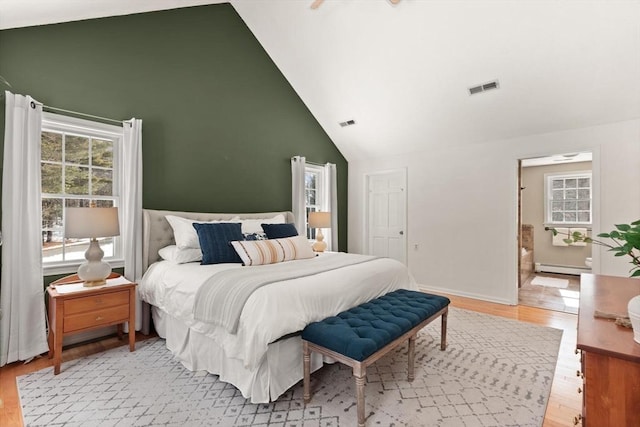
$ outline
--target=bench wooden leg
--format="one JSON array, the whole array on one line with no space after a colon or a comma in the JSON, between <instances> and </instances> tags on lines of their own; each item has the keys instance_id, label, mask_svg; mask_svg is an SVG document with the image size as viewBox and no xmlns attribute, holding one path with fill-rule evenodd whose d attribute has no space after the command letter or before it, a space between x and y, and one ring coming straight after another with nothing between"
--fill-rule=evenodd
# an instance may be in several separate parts
<instances>
[{"instance_id":1,"label":"bench wooden leg","mask_svg":"<svg viewBox=\"0 0 640 427\"><path fill-rule=\"evenodd\" d=\"M447 327L448 307L447 310L442 314L441 319L441 347L440 345L441 351L442 351L446 350L447 344L446 338L447 332Z\"/></svg>"},{"instance_id":2,"label":"bench wooden leg","mask_svg":"<svg viewBox=\"0 0 640 427\"><path fill-rule=\"evenodd\" d=\"M415 354L415 347L416 335L409 338L408 361L408 381L411 382L414 380L414 376Z\"/></svg>"},{"instance_id":3,"label":"bench wooden leg","mask_svg":"<svg viewBox=\"0 0 640 427\"><path fill-rule=\"evenodd\" d=\"M303 394L304 402L307 403L310 401L310 352L309 347L307 341L303 341Z\"/></svg>"},{"instance_id":4,"label":"bench wooden leg","mask_svg":"<svg viewBox=\"0 0 640 427\"><path fill-rule=\"evenodd\" d=\"M358 427L365 427L365 394L364 396L365 388L366 375L364 372L361 376L356 376L355 378L357 393L357 407Z\"/></svg>"}]
</instances>

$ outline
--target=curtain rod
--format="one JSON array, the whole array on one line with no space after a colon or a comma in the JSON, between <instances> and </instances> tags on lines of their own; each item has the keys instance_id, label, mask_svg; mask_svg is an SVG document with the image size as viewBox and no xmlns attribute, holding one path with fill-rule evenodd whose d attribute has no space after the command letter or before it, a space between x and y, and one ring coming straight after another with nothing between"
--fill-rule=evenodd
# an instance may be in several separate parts
<instances>
[{"instance_id":1,"label":"curtain rod","mask_svg":"<svg viewBox=\"0 0 640 427\"><path fill-rule=\"evenodd\" d=\"M313 162L307 161L305 158L305 164L311 164L309 165L319 166L323 167L330 163L331 162L328 162L324 164L316 163L317 162ZM294 160L297 158L295 157L303 157L301 156L295 156L291 158Z\"/></svg>"},{"instance_id":2,"label":"curtain rod","mask_svg":"<svg viewBox=\"0 0 640 427\"><path fill-rule=\"evenodd\" d=\"M79 116L91 118L109 122L116 123L121 126L122 126L125 121L123 120L117 120L109 118L88 114L59 108L49 106L42 104L43 109L47 110L50 112L61 112Z\"/></svg>"}]
</instances>

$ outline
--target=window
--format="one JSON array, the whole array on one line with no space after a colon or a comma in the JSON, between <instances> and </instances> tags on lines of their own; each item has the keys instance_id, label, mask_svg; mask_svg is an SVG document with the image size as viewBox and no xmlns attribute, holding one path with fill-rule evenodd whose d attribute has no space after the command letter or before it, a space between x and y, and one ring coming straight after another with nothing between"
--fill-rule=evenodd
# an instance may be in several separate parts
<instances>
[{"instance_id":1,"label":"window","mask_svg":"<svg viewBox=\"0 0 640 427\"><path fill-rule=\"evenodd\" d=\"M569 174L545 174L546 223L555 224L591 224L592 218L592 176L591 172L577 172Z\"/></svg>"},{"instance_id":2,"label":"window","mask_svg":"<svg viewBox=\"0 0 640 427\"><path fill-rule=\"evenodd\" d=\"M52 114L44 113L41 138L41 165L43 265L47 274L70 272L71 266L78 266L84 259L84 254L89 244L89 239L64 239L64 207L88 207L93 203L98 207L110 207L119 206L121 190L120 167L120 160L119 156L123 135L120 127ZM122 260L121 242L118 237L100 239L100 246L104 253L104 260Z\"/></svg>"},{"instance_id":3,"label":"window","mask_svg":"<svg viewBox=\"0 0 640 427\"><path fill-rule=\"evenodd\" d=\"M309 228L308 221L309 213L323 210L322 208L323 200L325 200L325 170L322 166L318 166L307 164L305 168L305 196L306 218L306 235L308 239L315 239L317 230L314 228Z\"/></svg>"}]
</instances>

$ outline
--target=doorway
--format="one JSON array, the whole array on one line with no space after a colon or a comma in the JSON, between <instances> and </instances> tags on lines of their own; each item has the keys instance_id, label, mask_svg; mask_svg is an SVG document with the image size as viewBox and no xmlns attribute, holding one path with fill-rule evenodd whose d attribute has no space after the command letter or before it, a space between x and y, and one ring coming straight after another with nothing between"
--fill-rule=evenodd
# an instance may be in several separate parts
<instances>
[{"instance_id":1,"label":"doorway","mask_svg":"<svg viewBox=\"0 0 640 427\"><path fill-rule=\"evenodd\" d=\"M365 221L365 246L367 254L383 257L393 258L405 264L407 256L406 221L407 204L406 187L407 176L406 169L397 170L366 174L365 179L366 204Z\"/></svg>"},{"instance_id":2,"label":"doorway","mask_svg":"<svg viewBox=\"0 0 640 427\"><path fill-rule=\"evenodd\" d=\"M584 272L590 272L591 244L568 244L563 240L576 231L590 236L593 220L593 172L591 151L553 155L519 160L518 179L518 298L519 304L573 313L577 313L579 296L579 275ZM551 228L556 229L558 233L555 237Z\"/></svg>"}]
</instances>

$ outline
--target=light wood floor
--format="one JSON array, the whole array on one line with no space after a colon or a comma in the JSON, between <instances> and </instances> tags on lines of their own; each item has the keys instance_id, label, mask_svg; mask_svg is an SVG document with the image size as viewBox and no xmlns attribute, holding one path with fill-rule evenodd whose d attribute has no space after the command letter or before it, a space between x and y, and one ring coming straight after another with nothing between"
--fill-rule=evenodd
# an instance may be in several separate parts
<instances>
[{"instance_id":1,"label":"light wood floor","mask_svg":"<svg viewBox=\"0 0 640 427\"><path fill-rule=\"evenodd\" d=\"M518 301L520 305L542 308L576 314L578 313L579 296L580 286L580 277L573 275L546 273L534 273L529 276L518 290ZM559 288L544 286L533 285L532 282L536 277L560 279L567 280L568 284L567 288Z\"/></svg>"},{"instance_id":2,"label":"light wood floor","mask_svg":"<svg viewBox=\"0 0 640 427\"><path fill-rule=\"evenodd\" d=\"M552 327L564 330L557 366L543 426L548 427L573 426L573 418L581 411L581 396L576 391L581 385L581 380L575 375L579 367L579 357L575 354L577 315L525 306L508 306L454 296L450 296L453 306L488 314ZM19 427L23 425L16 384L16 377L51 366L52 362L45 355L28 364L16 363L10 364L0 369L0 426ZM122 345L126 345L126 341L120 341L116 338L108 338L100 341L68 349L63 352L63 361L72 360ZM137 334L136 339L138 341L149 338L143 335Z\"/></svg>"}]
</instances>

